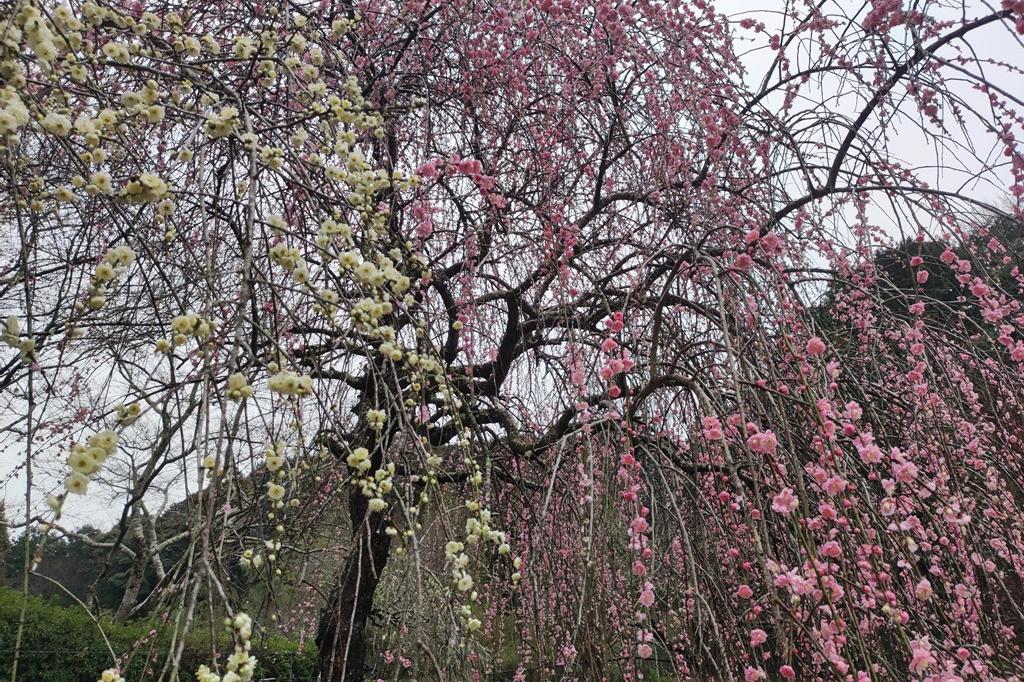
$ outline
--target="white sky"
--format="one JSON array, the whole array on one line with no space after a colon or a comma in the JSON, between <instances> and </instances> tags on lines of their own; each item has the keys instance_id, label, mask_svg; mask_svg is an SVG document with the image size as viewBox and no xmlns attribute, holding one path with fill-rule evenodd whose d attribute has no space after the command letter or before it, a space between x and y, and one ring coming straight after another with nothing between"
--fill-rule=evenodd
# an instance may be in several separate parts
<instances>
[{"instance_id":1,"label":"white sky","mask_svg":"<svg viewBox=\"0 0 1024 682\"><path fill-rule=\"evenodd\" d=\"M969 182L970 174L977 170L977 161L966 154L937 156L935 148L920 129L911 125L902 125L890 139L890 156L918 169L929 168L918 175L935 187L948 190L961 190L977 199L998 205L1005 201L1011 176L1005 165L998 170L999 186L984 180ZM968 39L973 54L983 60L1003 61L1019 68L1024 51L1019 37L1003 22L995 22L970 33ZM769 34L777 32L782 16L778 9L786 5L804 10L810 3L779 0L718 0L714 3L719 11L735 19L750 18L763 22ZM755 41L738 40L735 47L748 74L747 84L760 84L777 53L766 47L765 34L757 34ZM975 117L968 118L966 131L953 130L951 138L975 144L977 156L990 158L990 163L1003 163L1002 148L995 146L995 139ZM965 16L969 19L989 15L999 3L984 3L977 0L916 3L926 5L934 16L952 20ZM1024 77L997 66L985 65L985 75L996 85L1012 95L1024 92ZM951 82L950 90L981 112L987 112L987 97L962 82ZM823 10L828 14L834 14L838 6L846 12L870 8L870 3L853 0L829 0ZM958 53L948 44L936 57L952 57ZM848 108L839 112L855 116L860 110L853 108L854 102L847 100ZM749 38L753 32L738 30L737 35ZM902 94L905 86L902 82L893 93ZM798 60L796 52L791 50L790 57Z\"/></svg>"}]
</instances>

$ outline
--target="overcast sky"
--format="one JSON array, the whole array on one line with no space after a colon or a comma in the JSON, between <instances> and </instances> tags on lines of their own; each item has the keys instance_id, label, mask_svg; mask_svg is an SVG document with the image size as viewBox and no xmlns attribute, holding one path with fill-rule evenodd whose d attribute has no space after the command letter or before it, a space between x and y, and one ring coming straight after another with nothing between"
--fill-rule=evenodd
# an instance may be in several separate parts
<instances>
[{"instance_id":1,"label":"overcast sky","mask_svg":"<svg viewBox=\"0 0 1024 682\"><path fill-rule=\"evenodd\" d=\"M977 156L988 156L990 163L1004 164L997 172L1000 182L989 182L990 178L970 180L979 163L968 154L949 154L939 157L934 146L921 129L911 125L900 125L890 141L890 155L911 167L920 169L920 176L934 187L947 190L960 190L979 200L998 205L1008 198L1007 189L1011 177L1000 147L996 147L994 138L976 117L968 116L966 131L954 130L951 135L956 141L975 145ZM979 59L1006 62L1019 68L1024 51L1019 37L1004 22L995 22L970 33L968 41L972 51ZM748 17L763 22L768 28L768 33L777 32L782 18L778 8L786 5L768 0L719 0L715 4L719 11L737 20ZM747 83L759 84L771 66L776 53L768 48L762 33L756 41L740 40L735 47L748 73ZM992 5L975 0L964 3L953 0L937 10L939 3L925 2L934 16L952 20L982 17L993 12ZM985 75L995 84L1014 95L1024 92L1024 77L997 66L985 65ZM949 80L950 89L981 112L989 112L986 97L962 81ZM840 6L849 14L857 9L870 9L870 4L857 0L834 0L825 4L825 12L831 14ZM841 113L856 115L858 102L847 99ZM956 56L951 44L938 53L938 57ZM750 31L737 31L737 36L750 37ZM807 2L790 3L789 6L806 7ZM901 95L905 87L901 83L895 92Z\"/></svg>"}]
</instances>

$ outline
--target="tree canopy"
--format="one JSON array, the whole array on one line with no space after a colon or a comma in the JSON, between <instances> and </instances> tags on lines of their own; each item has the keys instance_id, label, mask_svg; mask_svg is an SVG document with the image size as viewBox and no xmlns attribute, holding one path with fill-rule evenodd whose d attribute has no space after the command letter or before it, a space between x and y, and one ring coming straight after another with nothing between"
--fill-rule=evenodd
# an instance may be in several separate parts
<instances>
[{"instance_id":1,"label":"tree canopy","mask_svg":"<svg viewBox=\"0 0 1024 682\"><path fill-rule=\"evenodd\" d=\"M705 0L317 1L210 3L16 0L0 13L0 129L5 185L0 280L3 443L22 487L19 586L25 595L11 659L16 680L29 592L51 556L81 540L104 555L89 576L83 607L123 620L159 613L169 638L148 673L153 679L237 682L261 678L254 640L271 631L315 638L323 682L379 678L465 679L508 669L515 679L1013 679L1022 674L1024 317L1019 266L1024 172L1015 95L1024 3L784 3L769 17L730 14ZM189 632L224 628L200 666L185 654ZM74 526L90 507L119 518L109 535ZM125 581L119 603L96 592L117 574ZM902 158L911 135L935 163ZM123 679L114 651L103 681Z\"/></svg>"}]
</instances>

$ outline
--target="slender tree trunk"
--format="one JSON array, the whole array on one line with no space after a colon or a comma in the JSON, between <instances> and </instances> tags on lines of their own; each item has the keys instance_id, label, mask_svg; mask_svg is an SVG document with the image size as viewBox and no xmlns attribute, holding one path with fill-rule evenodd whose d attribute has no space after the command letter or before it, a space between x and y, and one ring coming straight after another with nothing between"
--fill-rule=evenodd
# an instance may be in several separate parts
<instances>
[{"instance_id":1,"label":"slender tree trunk","mask_svg":"<svg viewBox=\"0 0 1024 682\"><path fill-rule=\"evenodd\" d=\"M136 555L131 564L128 578L120 604L114 616L114 623L124 623L127 619L138 598L144 578L148 560L146 543L142 528L142 519L134 513L129 522L131 526L131 534L137 539ZM127 543L127 537L123 540Z\"/></svg>"},{"instance_id":2,"label":"slender tree trunk","mask_svg":"<svg viewBox=\"0 0 1024 682\"><path fill-rule=\"evenodd\" d=\"M353 490L349 503L353 532L353 548L336 578L326 606L321 613L317 642L322 682L363 682L366 664L366 626L373 604L375 591L390 553L391 537L384 532L388 522L386 513L367 514L367 498Z\"/></svg>"},{"instance_id":3,"label":"slender tree trunk","mask_svg":"<svg viewBox=\"0 0 1024 682\"><path fill-rule=\"evenodd\" d=\"M144 577L147 560L146 556L141 549L132 563L128 580L124 590L122 599L113 619L115 623L125 623L138 599Z\"/></svg>"}]
</instances>

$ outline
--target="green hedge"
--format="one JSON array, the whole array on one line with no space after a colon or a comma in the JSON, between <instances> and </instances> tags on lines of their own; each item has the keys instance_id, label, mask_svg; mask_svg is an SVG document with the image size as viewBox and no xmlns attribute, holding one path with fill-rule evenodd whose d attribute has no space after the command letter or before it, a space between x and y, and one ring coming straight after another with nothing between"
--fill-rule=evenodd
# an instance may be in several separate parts
<instances>
[{"instance_id":1,"label":"green hedge","mask_svg":"<svg viewBox=\"0 0 1024 682\"><path fill-rule=\"evenodd\" d=\"M66 608L41 598L29 596L26 619L16 679L34 682L95 682L103 670L112 666L110 653L95 623L81 608ZM100 622L116 654L120 656L136 651L122 673L128 682L138 682L157 679L169 646L169 637L163 634L148 639L148 633L155 627L150 623L113 624L102 617ZM257 635L252 653L259 659L256 679L289 682L313 681L317 678L315 646L310 642L300 652L296 643L278 636L260 639ZM22 601L22 594L0 586L0 679L9 679ZM205 639L197 634L188 640L181 662L181 681L192 680L199 663L210 663L209 631ZM220 649L230 654L230 644L224 639ZM147 643L136 647L144 638Z\"/></svg>"}]
</instances>

